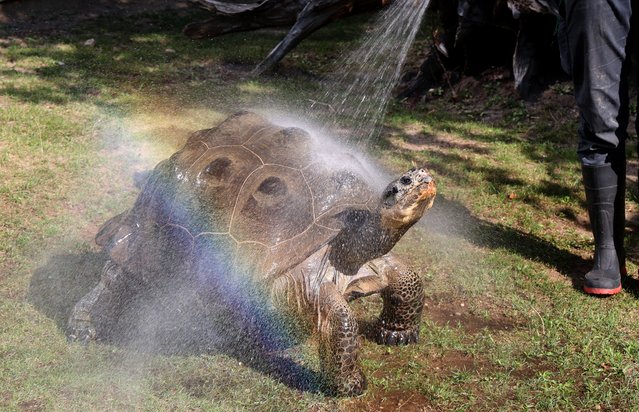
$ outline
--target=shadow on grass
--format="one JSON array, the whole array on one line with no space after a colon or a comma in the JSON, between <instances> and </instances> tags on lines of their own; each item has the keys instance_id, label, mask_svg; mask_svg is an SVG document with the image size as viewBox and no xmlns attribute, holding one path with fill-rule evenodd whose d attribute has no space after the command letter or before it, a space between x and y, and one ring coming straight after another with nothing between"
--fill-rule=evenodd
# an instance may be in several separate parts
<instances>
[{"instance_id":1,"label":"shadow on grass","mask_svg":"<svg viewBox=\"0 0 639 412\"><path fill-rule=\"evenodd\" d=\"M412 134L407 137L407 133L399 128L389 128L389 134L402 136L407 143L403 145L391 140L384 140L378 143L382 149L394 151L393 158L407 164L427 164L444 182L451 181L453 187L482 188L465 192L478 196L477 202L502 210L505 216L513 216L504 202L513 193L519 203L543 212L543 216L548 213L549 208L576 227L589 231L588 220L579 215L580 209L585 216L586 205L581 184L575 184L576 180L580 180L576 155L573 147L567 147L564 141L545 141L541 143L520 138L517 133L511 135L504 129L474 127L471 134L463 119L453 120L449 114L443 113L421 117L422 122L441 132ZM556 242L550 237L544 238L503 224L488 222L477 217L461 203L438 195L435 206L422 220L429 231L437 231L463 238L476 245L485 248L506 250L533 262L541 262L570 280L575 289L582 291L583 275L592 268L592 261L581 257L562 247L563 242L558 232ZM502 145L507 144L516 155L524 155L527 161L543 170L535 180L528 182L512 164L502 164L497 156L506 156L510 151L499 152L493 143ZM452 131L455 136L451 139L445 136ZM635 256L628 256L629 260L635 261ZM431 118L444 120L439 123Z\"/></svg>"},{"instance_id":2,"label":"shadow on grass","mask_svg":"<svg viewBox=\"0 0 639 412\"><path fill-rule=\"evenodd\" d=\"M12 35L11 28L0 29L0 37L10 38L2 44L3 56L12 64L1 72L10 81L0 85L0 93L22 102L64 104L90 101L98 106L115 107L127 105L118 101L124 94L147 95L151 99L155 94L179 96L194 83L217 82L228 73L224 64L249 62L251 69L268 43L275 42L276 34L257 37L256 44L250 44L239 36L211 41L193 42L181 33L182 27L192 19L207 16L206 12L194 9L177 13L169 11L147 12L139 15L98 17L88 21L81 21L50 33L37 31ZM228 84L215 84L216 88L227 89L220 95L233 95L236 90L234 82ZM210 85L206 91L189 90L195 102L201 100L210 92ZM88 39L93 39L96 46L88 46L83 43ZM238 71L233 80L245 77L245 73Z\"/></svg>"},{"instance_id":3,"label":"shadow on grass","mask_svg":"<svg viewBox=\"0 0 639 412\"><path fill-rule=\"evenodd\" d=\"M472 215L466 207L458 202L447 199L443 196L439 196L432 209L423 219L424 224L428 227L430 231L461 237L480 247L506 250L532 261L541 262L547 266L555 268L562 275L571 280L574 288L583 294L583 277L592 267L592 260L583 258L560 248L548 241L538 237L504 225L491 223L480 219ZM624 291L639 299L639 280L632 276L622 276L622 284ZM626 226L637 227L639 223L635 221L629 221ZM635 256L627 256L628 260L636 264Z\"/></svg>"},{"instance_id":4,"label":"shadow on grass","mask_svg":"<svg viewBox=\"0 0 639 412\"><path fill-rule=\"evenodd\" d=\"M274 320L263 312L251 314L253 319L238 314L233 308L224 308L214 302L203 302L196 290L180 282L163 289L143 291L140 295L123 302L118 318L102 335L101 341L136 352L173 356L187 356L203 354L223 354L234 358L251 368L297 390L316 393L324 391L325 386L320 373L300 364L283 352L299 341L290 331L274 323L265 326L265 319L270 322ZM59 328L64 331L74 305L98 283L106 258L105 254L87 252L78 254L65 254L55 255L33 273L28 293L28 300L38 310L55 321Z\"/></svg>"},{"instance_id":5,"label":"shadow on grass","mask_svg":"<svg viewBox=\"0 0 639 412\"><path fill-rule=\"evenodd\" d=\"M177 100L224 106L241 105L248 95L242 92L237 83L253 81L250 72L285 35L287 28L263 30L250 33L234 33L212 39L195 41L182 34L183 27L189 22L210 17L210 13L196 8L188 8L177 13L169 10L147 11L137 15L116 15L99 17L74 23L73 19L50 32L33 28L29 31L16 31L10 27L0 28L0 39L7 38L0 46L3 55L11 64L1 72L9 82L0 85L0 93L23 102L64 104L89 101L99 106L117 106L119 98L124 94L171 97ZM321 54L326 61L364 32L365 18L358 18L332 24L306 39L299 49L299 53ZM290 77L302 82L317 78L309 73L328 63L308 64L307 58L290 55L272 72L261 78L265 82L289 82ZM85 42L92 39L94 43L89 47ZM83 10L82 15L90 14L90 10ZM53 13L48 20L57 19ZM59 19L70 18L62 15Z\"/></svg>"},{"instance_id":6,"label":"shadow on grass","mask_svg":"<svg viewBox=\"0 0 639 412\"><path fill-rule=\"evenodd\" d=\"M581 291L583 274L589 270L591 262L558 247L550 242L538 237L504 225L488 222L473 216L469 210L459 202L448 199L440 195L431 210L422 220L423 224L432 232L463 238L480 247L494 249L502 249L513 253L532 261L541 262L550 267L556 268L559 273L571 280L574 288Z\"/></svg>"}]
</instances>

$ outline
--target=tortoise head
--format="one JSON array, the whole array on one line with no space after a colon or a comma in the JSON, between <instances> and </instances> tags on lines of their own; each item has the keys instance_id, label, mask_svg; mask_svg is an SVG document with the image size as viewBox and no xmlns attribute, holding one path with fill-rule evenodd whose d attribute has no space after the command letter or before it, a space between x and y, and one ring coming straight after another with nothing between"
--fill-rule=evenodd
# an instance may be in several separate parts
<instances>
[{"instance_id":1,"label":"tortoise head","mask_svg":"<svg viewBox=\"0 0 639 412\"><path fill-rule=\"evenodd\" d=\"M383 192L380 210L382 226L388 229L406 229L419 220L423 215L433 204L436 193L436 187L433 179L429 172L424 168L414 169L408 171L399 178L389 184Z\"/></svg>"}]
</instances>

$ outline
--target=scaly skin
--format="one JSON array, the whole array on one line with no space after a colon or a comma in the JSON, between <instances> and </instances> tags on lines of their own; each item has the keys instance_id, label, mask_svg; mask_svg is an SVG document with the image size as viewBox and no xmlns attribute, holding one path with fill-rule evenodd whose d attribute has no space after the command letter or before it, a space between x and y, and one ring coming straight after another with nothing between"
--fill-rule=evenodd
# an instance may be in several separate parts
<instances>
[{"instance_id":1,"label":"scaly skin","mask_svg":"<svg viewBox=\"0 0 639 412\"><path fill-rule=\"evenodd\" d=\"M358 361L358 327L356 319L346 301L332 283L325 283L321 286L319 295L320 359L321 368L326 377L329 389L339 395L352 396L361 394L366 389L366 380Z\"/></svg>"},{"instance_id":2,"label":"scaly skin","mask_svg":"<svg viewBox=\"0 0 639 412\"><path fill-rule=\"evenodd\" d=\"M319 251L290 272L276 279L272 286L272 301L282 311L289 314L308 333L319 332L319 349L320 365L328 392L343 396L351 396L360 394L365 390L366 381L358 362L358 324L346 300L334 283L329 280L317 285L318 264L322 259L323 251Z\"/></svg>"},{"instance_id":3,"label":"scaly skin","mask_svg":"<svg viewBox=\"0 0 639 412\"><path fill-rule=\"evenodd\" d=\"M421 279L392 255L386 255L367 263L355 277L341 275L333 267L326 268L327 278L320 284L316 283L319 264L322 260L323 251L319 251L290 272L275 280L272 290L273 301L280 309L289 313L303 325L314 325L319 334L321 367L330 391L339 395L351 396L359 394L365 389L366 381L358 362L358 326L347 300L380 292L385 304L376 326L375 338L378 343L389 345L399 345L417 342L420 322L424 304L424 291ZM348 287L352 284L356 285L353 290Z\"/></svg>"},{"instance_id":4,"label":"scaly skin","mask_svg":"<svg viewBox=\"0 0 639 412\"><path fill-rule=\"evenodd\" d=\"M401 345L418 342L419 325L424 305L424 294L423 283L417 274L403 265L390 255L371 262L381 268L388 281L388 285L381 293L383 301L383 309L376 326L377 328L376 339L378 343L389 345Z\"/></svg>"},{"instance_id":5,"label":"scaly skin","mask_svg":"<svg viewBox=\"0 0 639 412\"><path fill-rule=\"evenodd\" d=\"M67 336L70 341L76 341L86 344L90 341L99 340L102 336L102 332L107 329L109 324L115 321L119 315L124 294L126 289L127 276L120 266L108 259L103 268L100 282L93 290L82 298L73 308L67 326Z\"/></svg>"}]
</instances>

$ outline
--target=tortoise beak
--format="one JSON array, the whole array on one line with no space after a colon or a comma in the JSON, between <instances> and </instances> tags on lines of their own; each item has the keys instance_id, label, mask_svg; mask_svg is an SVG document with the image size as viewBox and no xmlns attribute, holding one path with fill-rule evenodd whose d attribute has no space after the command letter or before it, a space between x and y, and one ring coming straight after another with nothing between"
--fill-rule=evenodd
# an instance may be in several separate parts
<instances>
[{"instance_id":1,"label":"tortoise beak","mask_svg":"<svg viewBox=\"0 0 639 412\"><path fill-rule=\"evenodd\" d=\"M429 182L425 183L425 185L420 192L418 196L418 201L430 200L434 199L435 196L437 191L436 188L435 182L434 182L431 177Z\"/></svg>"},{"instance_id":2,"label":"tortoise beak","mask_svg":"<svg viewBox=\"0 0 639 412\"><path fill-rule=\"evenodd\" d=\"M415 179L419 185L419 192L417 200L420 202L426 200L432 201L436 194L436 186L433 178L430 174L426 169L423 168L412 172L416 174Z\"/></svg>"}]
</instances>

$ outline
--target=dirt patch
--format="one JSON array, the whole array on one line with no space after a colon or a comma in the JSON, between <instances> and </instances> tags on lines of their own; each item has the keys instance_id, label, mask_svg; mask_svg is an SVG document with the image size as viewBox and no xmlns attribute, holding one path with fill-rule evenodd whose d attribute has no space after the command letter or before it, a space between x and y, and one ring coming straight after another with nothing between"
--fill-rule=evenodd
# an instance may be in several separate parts
<instances>
[{"instance_id":1,"label":"dirt patch","mask_svg":"<svg viewBox=\"0 0 639 412\"><path fill-rule=\"evenodd\" d=\"M392 391L386 392L382 391L377 393L371 398L364 398L356 399L346 404L348 411L360 411L364 412L377 411L381 412L390 411L415 412L420 411L433 411L437 410L431 403L428 398L419 392L411 391Z\"/></svg>"},{"instance_id":2,"label":"dirt patch","mask_svg":"<svg viewBox=\"0 0 639 412\"><path fill-rule=\"evenodd\" d=\"M474 100L483 102L487 99L489 90L484 85L485 83L481 81L479 77L463 76L459 81L451 90L453 99L456 99L463 95L473 96ZM485 80L489 80L495 76L487 75Z\"/></svg>"},{"instance_id":3,"label":"dirt patch","mask_svg":"<svg viewBox=\"0 0 639 412\"><path fill-rule=\"evenodd\" d=\"M569 286L573 284L573 279L559 272L558 270L554 269L549 269L547 272L548 277L550 281L561 283L567 286Z\"/></svg>"},{"instance_id":4,"label":"dirt patch","mask_svg":"<svg viewBox=\"0 0 639 412\"><path fill-rule=\"evenodd\" d=\"M518 368L511 371L510 375L518 381L526 380L534 378L541 373L548 371L556 371L557 367L542 359L536 358L529 358Z\"/></svg>"},{"instance_id":5,"label":"dirt patch","mask_svg":"<svg viewBox=\"0 0 639 412\"><path fill-rule=\"evenodd\" d=\"M455 375L464 374L475 376L489 376L499 369L487 359L457 350L451 350L441 353L420 354L409 357L402 355L401 351L385 352L367 357L380 361L384 364L393 365L392 371L387 368L381 368L370 374L371 381L376 380L383 381L399 371L405 374L416 373L410 371L418 371L426 374L436 381L446 381ZM420 392L405 390L391 390L385 391L378 388L376 392L369 391L370 395L348 403L346 410L363 411L422 411L441 410L427 395ZM481 390L474 384L467 384L464 390L468 391L478 398L483 396Z\"/></svg>"},{"instance_id":6,"label":"dirt patch","mask_svg":"<svg viewBox=\"0 0 639 412\"><path fill-rule=\"evenodd\" d=\"M211 382L209 377L199 376L187 376L181 381L182 385L186 392L197 398L204 398L209 392L212 383Z\"/></svg>"},{"instance_id":7,"label":"dirt patch","mask_svg":"<svg viewBox=\"0 0 639 412\"><path fill-rule=\"evenodd\" d=\"M424 314L424 318L430 320L439 326L460 327L466 332L470 334L475 334L484 330L495 331L508 331L512 330L518 326L520 322L509 317L503 313L494 310L490 310L490 317L486 318L473 313L476 308L471 308L463 302L449 296L434 296L426 298L426 305Z\"/></svg>"},{"instance_id":8,"label":"dirt patch","mask_svg":"<svg viewBox=\"0 0 639 412\"><path fill-rule=\"evenodd\" d=\"M427 367L435 373L440 375L447 376L457 372L480 372L484 375L486 371L491 371L495 369L487 360L475 357L466 353L458 351L449 351L440 356L429 358Z\"/></svg>"},{"instance_id":9,"label":"dirt patch","mask_svg":"<svg viewBox=\"0 0 639 412\"><path fill-rule=\"evenodd\" d=\"M550 117L557 125L566 123L568 119L578 119L578 112L572 88L572 82L567 82L559 82L551 86L544 90L539 99L544 104L533 104L528 107L529 111L533 114L542 112L547 113Z\"/></svg>"},{"instance_id":10,"label":"dirt patch","mask_svg":"<svg viewBox=\"0 0 639 412\"><path fill-rule=\"evenodd\" d=\"M33 400L24 401L19 403L18 406L21 411L28 411L32 412L45 410L45 408L41 400L37 399L31 399Z\"/></svg>"},{"instance_id":11,"label":"dirt patch","mask_svg":"<svg viewBox=\"0 0 639 412\"><path fill-rule=\"evenodd\" d=\"M0 406L4 407L8 407L10 402L13 398L13 394L11 392L7 391L6 391L1 394L0 395Z\"/></svg>"}]
</instances>

